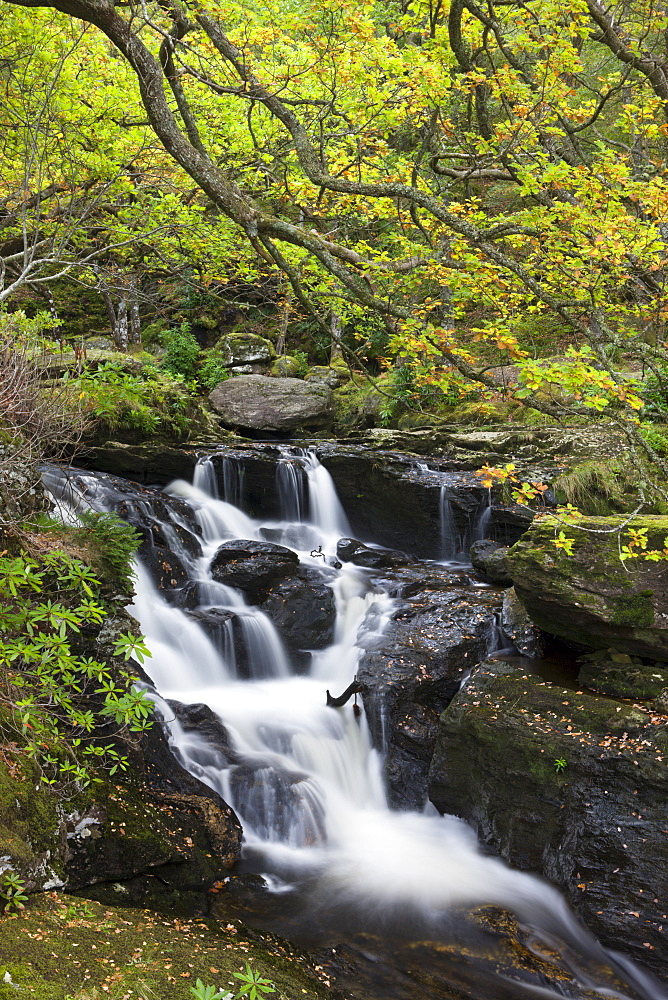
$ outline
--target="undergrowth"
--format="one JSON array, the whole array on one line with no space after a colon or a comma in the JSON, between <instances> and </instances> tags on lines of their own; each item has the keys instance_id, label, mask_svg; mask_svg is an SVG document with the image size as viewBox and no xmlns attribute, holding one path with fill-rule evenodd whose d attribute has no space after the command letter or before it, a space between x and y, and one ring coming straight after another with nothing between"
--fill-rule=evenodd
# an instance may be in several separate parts
<instances>
[{"instance_id":1,"label":"undergrowth","mask_svg":"<svg viewBox=\"0 0 668 1000\"><path fill-rule=\"evenodd\" d=\"M82 402L103 431L112 432L123 429L148 437L158 432L166 433L178 439L184 439L192 428L189 414L192 392L182 376L161 370L152 365L146 365L139 375L126 372L121 362L110 361L102 364L94 371L87 371L68 380L72 398Z\"/></svg>"},{"instance_id":2,"label":"undergrowth","mask_svg":"<svg viewBox=\"0 0 668 1000\"><path fill-rule=\"evenodd\" d=\"M638 471L627 458L615 459L589 460L578 464L554 480L552 487L559 503L570 503L584 514L605 516L614 513L622 513L632 510L638 499Z\"/></svg>"},{"instance_id":3,"label":"undergrowth","mask_svg":"<svg viewBox=\"0 0 668 1000\"><path fill-rule=\"evenodd\" d=\"M108 665L80 651L82 635L99 630L107 614L100 600L100 582L88 565L58 550L35 559L25 554L0 556L0 704L4 737L23 746L24 752L38 761L44 782L75 790L99 780L94 771L101 766L112 774L129 766L126 758L117 748L117 739L129 733L140 733L150 725L153 704L135 687L132 673L116 664ZM142 641L131 634L122 634L113 642L113 655L121 662L150 655Z\"/></svg>"}]
</instances>

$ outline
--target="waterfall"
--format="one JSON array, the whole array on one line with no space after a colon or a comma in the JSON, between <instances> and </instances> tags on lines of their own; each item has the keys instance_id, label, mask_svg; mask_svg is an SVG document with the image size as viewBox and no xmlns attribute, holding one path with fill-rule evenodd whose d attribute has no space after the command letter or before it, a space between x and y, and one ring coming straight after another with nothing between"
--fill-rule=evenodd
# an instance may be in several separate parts
<instances>
[{"instance_id":1,"label":"waterfall","mask_svg":"<svg viewBox=\"0 0 668 1000\"><path fill-rule=\"evenodd\" d=\"M440 553L440 557L445 560L453 560L462 549L462 544L447 487L440 486L439 509Z\"/></svg>"},{"instance_id":2,"label":"waterfall","mask_svg":"<svg viewBox=\"0 0 668 1000\"><path fill-rule=\"evenodd\" d=\"M304 471L294 455L289 450L283 449L276 467L276 481L281 514L284 520L292 522L301 522L306 520L307 499L305 489Z\"/></svg>"},{"instance_id":3,"label":"waterfall","mask_svg":"<svg viewBox=\"0 0 668 1000\"><path fill-rule=\"evenodd\" d=\"M340 502L330 475L318 460L315 451L311 450L303 454L302 459L308 482L310 513L310 521L327 536L343 537L351 534L350 524Z\"/></svg>"},{"instance_id":4,"label":"waterfall","mask_svg":"<svg viewBox=\"0 0 668 1000\"><path fill-rule=\"evenodd\" d=\"M210 496L217 499L219 495L218 488L217 478L214 464L209 457L199 458L194 470L193 481L193 486Z\"/></svg>"},{"instance_id":5,"label":"waterfall","mask_svg":"<svg viewBox=\"0 0 668 1000\"><path fill-rule=\"evenodd\" d=\"M492 496L491 489L488 489L486 498L482 501L476 516L473 531L473 537L472 541L488 538L493 538L494 532L492 521Z\"/></svg>"},{"instance_id":6,"label":"waterfall","mask_svg":"<svg viewBox=\"0 0 668 1000\"><path fill-rule=\"evenodd\" d=\"M223 456L222 461L223 495L222 499L238 508L243 508L245 501L245 469L242 461L235 457L229 456ZM217 496L217 492L210 495Z\"/></svg>"},{"instance_id":7,"label":"waterfall","mask_svg":"<svg viewBox=\"0 0 668 1000\"><path fill-rule=\"evenodd\" d=\"M314 654L308 675L294 673L275 627L261 610L249 607L241 593L210 578L208 566L219 543L232 537L257 539L272 531L284 539L304 526L286 521L261 523L250 519L233 504L202 488L206 471L202 467L197 486L178 482L169 491L191 505L204 533L204 555L191 567L202 612L217 608L230 613L244 637L247 679L239 679L231 632L216 646L192 617L166 602L141 564L137 568L136 597L130 609L140 623L153 657L144 666L157 689L156 704L164 719L175 752L190 771L222 795L236 811L243 823L246 853L256 870L268 873L268 886L286 890L304 888L309 907L344 907L352 925L365 929L365 921L402 917L428 927L434 938L443 933L452 908L491 904L514 911L553 954L560 948L565 952L564 964L587 991L598 985L586 968L613 968L630 984L635 1000L666 1000L668 995L653 983L643 985L643 975L613 959L573 916L558 891L530 874L511 870L500 860L480 852L473 831L459 818L389 810L383 784L381 756L373 749L364 714L358 718L351 704L334 710L325 704L325 689L337 695L354 679L362 648L377 643L394 607L388 595L374 590L365 572L348 564L336 570L298 549L302 563L320 572L335 594L336 622L333 645ZM308 481L311 526L330 544L351 530L331 480L312 452L293 452ZM165 701L208 704L226 727L232 749L231 762L173 717ZM563 996L548 986L518 988L518 996ZM77 493L67 491L55 478L50 487L77 510ZM106 495L86 482L95 502L103 509ZM608 977L603 988L609 997L628 998L631 994L610 988Z\"/></svg>"}]
</instances>

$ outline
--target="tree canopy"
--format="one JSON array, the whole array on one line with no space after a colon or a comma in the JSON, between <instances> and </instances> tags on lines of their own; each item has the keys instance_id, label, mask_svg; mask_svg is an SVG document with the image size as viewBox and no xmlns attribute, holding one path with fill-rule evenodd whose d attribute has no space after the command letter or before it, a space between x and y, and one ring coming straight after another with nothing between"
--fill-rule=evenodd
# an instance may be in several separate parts
<instances>
[{"instance_id":1,"label":"tree canopy","mask_svg":"<svg viewBox=\"0 0 668 1000\"><path fill-rule=\"evenodd\" d=\"M276 268L290 284L294 300L324 328L336 321L382 331L384 353L412 365L422 378L449 391L470 380L495 388L493 365L509 359L520 366L515 396L552 416L607 412L644 446L635 417L642 405L632 373L618 371L620 353L666 378L665 257L668 216L665 158L668 98L667 13L655 0L634 0L610 7L596 0L450 0L360 0L246 0L242 2L113 0L5 0L4 18L17 18L16 51L3 63L11 92L24 94L19 70L21 44L39 52L53 79L57 67L57 112L47 125L32 108L34 145L60 165L52 176L22 186L22 214L66 175L69 199L85 217L90 200L112 191L122 207L103 218L106 244L129 245L140 231L151 252L192 256L203 275L214 278L237 267L252 274ZM521 332L528 322L559 331L559 357L536 359ZM96 245L78 231L67 247L79 261ZM19 176L27 153L17 149L12 158ZM43 109L45 82L30 97ZM41 220L30 237L38 245L43 232ZM90 217L101 225L99 203ZM37 18L22 8L44 8Z\"/></svg>"}]
</instances>

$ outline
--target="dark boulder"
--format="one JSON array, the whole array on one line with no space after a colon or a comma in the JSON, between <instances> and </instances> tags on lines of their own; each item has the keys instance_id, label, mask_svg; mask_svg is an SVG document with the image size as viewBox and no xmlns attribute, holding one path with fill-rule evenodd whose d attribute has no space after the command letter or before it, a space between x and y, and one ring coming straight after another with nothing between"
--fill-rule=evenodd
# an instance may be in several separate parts
<instances>
[{"instance_id":1,"label":"dark boulder","mask_svg":"<svg viewBox=\"0 0 668 1000\"><path fill-rule=\"evenodd\" d=\"M294 575L299 562L297 554L286 547L271 543L248 540L224 542L215 553L209 569L214 580L238 589L244 593L251 604L257 604L265 598L273 585L284 578Z\"/></svg>"},{"instance_id":2,"label":"dark boulder","mask_svg":"<svg viewBox=\"0 0 668 1000\"><path fill-rule=\"evenodd\" d=\"M322 576L318 571L300 566L295 575L277 582L270 588L260 605L263 611L268 614L278 629L288 650L296 655L309 650L323 649L333 643L336 614L335 598L332 589L323 582ZM307 663L310 656L303 661Z\"/></svg>"},{"instance_id":3,"label":"dark boulder","mask_svg":"<svg viewBox=\"0 0 668 1000\"><path fill-rule=\"evenodd\" d=\"M439 715L457 692L469 669L486 653L494 615L500 608L500 595L492 591L449 589L450 577L444 568L440 575L435 568L420 590L400 602L384 632L363 655L359 663L358 677L364 688L365 708L375 745L386 752L386 777L390 802L399 808L421 808L427 800L427 775L438 729Z\"/></svg>"},{"instance_id":4,"label":"dark boulder","mask_svg":"<svg viewBox=\"0 0 668 1000\"><path fill-rule=\"evenodd\" d=\"M349 538L343 538L338 542L336 552L339 560L352 562L362 567L373 568L387 568L406 562L410 559L405 553L395 550L380 548L372 548L355 539Z\"/></svg>"},{"instance_id":5,"label":"dark boulder","mask_svg":"<svg viewBox=\"0 0 668 1000\"><path fill-rule=\"evenodd\" d=\"M236 759L236 755L231 745L229 734L219 716L207 705L202 703L186 704L170 700L169 704L184 731L197 733L206 743L210 747L212 752L218 754L224 763L228 764Z\"/></svg>"},{"instance_id":6,"label":"dark boulder","mask_svg":"<svg viewBox=\"0 0 668 1000\"><path fill-rule=\"evenodd\" d=\"M439 735L429 774L430 798L441 812L458 815L473 825L483 843L518 867L540 873L561 887L574 907L606 945L617 946L621 940L638 960L668 974L668 957L665 946L665 901L668 897L668 840L665 834L665 803L668 796L668 719L659 720L625 703L554 685L500 660L481 664L441 717Z\"/></svg>"},{"instance_id":7,"label":"dark boulder","mask_svg":"<svg viewBox=\"0 0 668 1000\"><path fill-rule=\"evenodd\" d=\"M508 546L500 546L498 542L488 539L481 539L474 542L470 549L470 559L474 568L485 575L490 582L502 586L509 586L513 583L504 560L508 550Z\"/></svg>"}]
</instances>

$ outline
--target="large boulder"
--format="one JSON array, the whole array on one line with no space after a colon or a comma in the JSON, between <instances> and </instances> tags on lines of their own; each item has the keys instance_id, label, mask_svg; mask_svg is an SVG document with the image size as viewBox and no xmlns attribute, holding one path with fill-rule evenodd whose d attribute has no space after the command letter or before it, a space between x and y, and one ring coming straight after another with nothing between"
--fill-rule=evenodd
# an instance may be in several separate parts
<instances>
[{"instance_id":1,"label":"large boulder","mask_svg":"<svg viewBox=\"0 0 668 1000\"><path fill-rule=\"evenodd\" d=\"M226 425L248 431L257 431L286 434L299 429L317 430L325 428L330 424L333 413L332 393L328 386L320 382L310 383L295 378L271 378L259 375L245 375L228 380L215 388L209 397L212 406L219 414Z\"/></svg>"},{"instance_id":2,"label":"large boulder","mask_svg":"<svg viewBox=\"0 0 668 1000\"><path fill-rule=\"evenodd\" d=\"M310 656L301 656L305 651L327 648L334 640L334 629L336 617L336 608L333 590L323 582L322 576L318 571L300 566L295 575L278 581L272 585L261 604L262 610L267 613L277 627L288 650L306 665L310 662Z\"/></svg>"},{"instance_id":3,"label":"large boulder","mask_svg":"<svg viewBox=\"0 0 668 1000\"><path fill-rule=\"evenodd\" d=\"M295 573L299 562L297 554L286 547L268 542L259 542L251 540L236 540L223 543L216 552L210 566L210 571L214 580L235 588L242 590L251 604L256 604L263 600L272 586L277 582Z\"/></svg>"},{"instance_id":4,"label":"large boulder","mask_svg":"<svg viewBox=\"0 0 668 1000\"><path fill-rule=\"evenodd\" d=\"M639 558L620 561L617 529L623 520L615 517L588 517L580 519L575 527L567 527L550 517L535 524L506 554L505 563L513 579L516 592L535 624L548 633L588 648L614 648L618 651L662 661L668 660L668 568L664 560L654 562ZM647 529L648 549L663 550L668 530L668 516L633 517L623 531ZM573 541L571 555L554 544L560 530Z\"/></svg>"},{"instance_id":5,"label":"large boulder","mask_svg":"<svg viewBox=\"0 0 668 1000\"><path fill-rule=\"evenodd\" d=\"M427 774L437 735L439 716L458 690L472 665L486 655L495 613L500 609L500 595L492 591L462 589L445 569L434 568L427 574L422 566L420 585L414 589L406 582L411 595L397 603L390 622L380 637L366 639L370 646L361 658L357 676L363 687L365 708L375 745L385 752L385 774L391 805L401 808L422 808L427 800Z\"/></svg>"},{"instance_id":6,"label":"large boulder","mask_svg":"<svg viewBox=\"0 0 668 1000\"><path fill-rule=\"evenodd\" d=\"M443 714L429 776L430 798L440 811L461 817L475 827L483 843L520 868L542 874L560 886L572 904L606 945L620 945L664 976L668 971L668 954L665 947L665 901L668 897L668 840L665 834L665 803L668 796L668 719L650 715L627 703L552 684L509 663L489 661L480 665Z\"/></svg>"}]
</instances>

